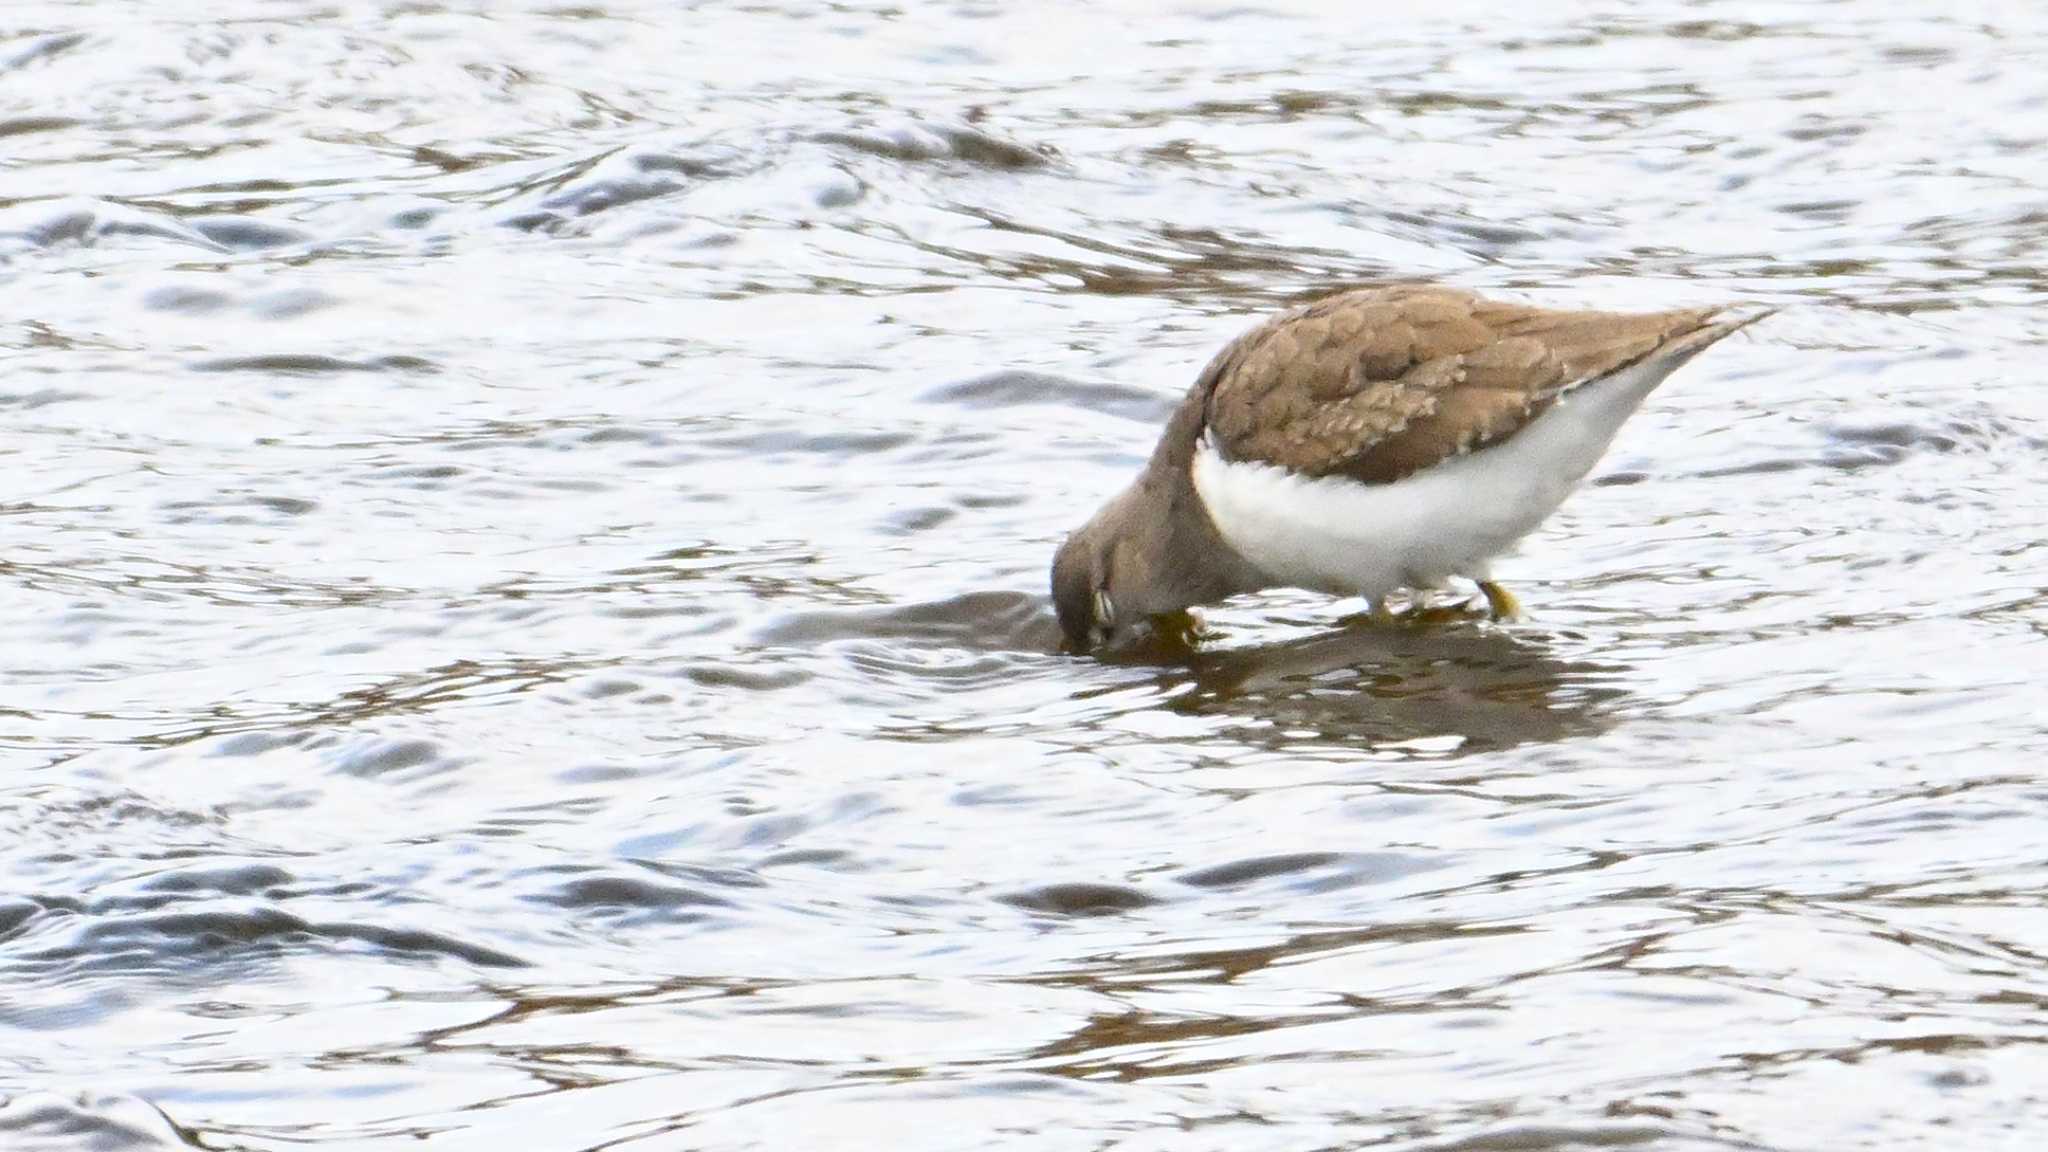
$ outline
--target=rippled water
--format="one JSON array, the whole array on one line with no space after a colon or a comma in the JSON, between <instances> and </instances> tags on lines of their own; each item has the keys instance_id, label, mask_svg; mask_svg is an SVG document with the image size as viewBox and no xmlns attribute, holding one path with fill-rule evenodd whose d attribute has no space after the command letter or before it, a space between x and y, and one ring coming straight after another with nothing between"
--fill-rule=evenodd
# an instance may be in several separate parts
<instances>
[{"instance_id":1,"label":"rippled water","mask_svg":"<svg viewBox=\"0 0 2048 1152\"><path fill-rule=\"evenodd\" d=\"M1371 5L921 4L24 3L0 23L0 1144L9 1149L1334 1148L2033 1148L2048 1118L2048 709L2047 496L2047 11L2036 5L1767 2ZM1581 307L1760 301L1784 311L1687 368L1652 399L1585 490L1500 573L1532 610L1525 624L1386 628L1345 622L1356 605L1282 594L1231 604L1191 662L1056 656L1043 579L1052 546L1139 465L1167 408L1218 343L1270 308L1338 285L1415 276Z\"/></svg>"}]
</instances>

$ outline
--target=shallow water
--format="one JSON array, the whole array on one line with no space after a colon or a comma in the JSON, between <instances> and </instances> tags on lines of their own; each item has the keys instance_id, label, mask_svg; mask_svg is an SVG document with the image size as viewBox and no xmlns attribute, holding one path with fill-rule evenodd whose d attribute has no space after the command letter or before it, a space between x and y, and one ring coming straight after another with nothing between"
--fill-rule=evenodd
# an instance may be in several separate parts
<instances>
[{"instance_id":1,"label":"shallow water","mask_svg":"<svg viewBox=\"0 0 2048 1152\"><path fill-rule=\"evenodd\" d=\"M2026 4L1678 3L1252 5L90 4L25 2L0 31L0 948L0 1145L10 1149L1328 1148L2033 1148L2048 1117L2048 790L2045 316L2048 11ZM1229 605L1192 661L1056 656L1043 576L1054 543L1139 466L1163 414L1217 344L1269 308L1342 284L1421 276L1562 305L1637 306L1755 300L1784 310L1676 375L1627 428L1594 479L1500 574L1532 610L1525 623L1387 629L1346 624L1357 605L1283 593Z\"/></svg>"}]
</instances>

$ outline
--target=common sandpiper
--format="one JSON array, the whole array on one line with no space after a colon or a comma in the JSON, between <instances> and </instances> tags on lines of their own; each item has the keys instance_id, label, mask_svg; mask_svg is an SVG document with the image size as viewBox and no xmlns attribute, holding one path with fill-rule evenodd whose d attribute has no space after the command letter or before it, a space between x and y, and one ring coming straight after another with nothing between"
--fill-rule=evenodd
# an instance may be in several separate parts
<instances>
[{"instance_id":1,"label":"common sandpiper","mask_svg":"<svg viewBox=\"0 0 2048 1152\"><path fill-rule=\"evenodd\" d=\"M1348 290L1277 314L1235 338L1211 359L1172 415L1143 472L1059 547L1050 575L1056 612L1069 648L1082 650L1112 641L1139 623L1185 630L1189 608L1279 586L1366 598L1383 615L1389 592L1438 589L1456 576L1476 581L1496 619L1520 613L1515 598L1492 579L1491 564L1549 516L1598 462L1621 425L1660 382L1698 353L1770 311L1697 308L1641 313L1546 309L1488 299L1450 287L1406 285Z\"/></svg>"}]
</instances>

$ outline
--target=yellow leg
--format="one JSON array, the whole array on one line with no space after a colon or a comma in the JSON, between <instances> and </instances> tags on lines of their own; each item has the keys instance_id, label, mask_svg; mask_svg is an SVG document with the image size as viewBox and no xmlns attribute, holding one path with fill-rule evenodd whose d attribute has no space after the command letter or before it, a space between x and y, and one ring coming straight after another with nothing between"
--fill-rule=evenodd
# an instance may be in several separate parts
<instances>
[{"instance_id":1,"label":"yellow leg","mask_svg":"<svg viewBox=\"0 0 2048 1152\"><path fill-rule=\"evenodd\" d=\"M1503 586L1490 581L1480 581L1477 586L1485 596L1494 619L1499 620L1511 620L1519 618L1521 614L1521 606L1515 596Z\"/></svg>"}]
</instances>

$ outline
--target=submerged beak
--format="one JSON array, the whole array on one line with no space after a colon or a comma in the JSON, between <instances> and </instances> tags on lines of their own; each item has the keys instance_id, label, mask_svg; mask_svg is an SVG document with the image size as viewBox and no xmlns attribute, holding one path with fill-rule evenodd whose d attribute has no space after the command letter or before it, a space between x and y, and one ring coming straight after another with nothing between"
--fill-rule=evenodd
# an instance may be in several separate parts
<instances>
[{"instance_id":1,"label":"submerged beak","mask_svg":"<svg viewBox=\"0 0 2048 1152\"><path fill-rule=\"evenodd\" d=\"M1113 630L1091 624L1085 629L1077 633L1063 633L1061 650L1069 654L1084 655L1109 645L1114 636Z\"/></svg>"}]
</instances>

